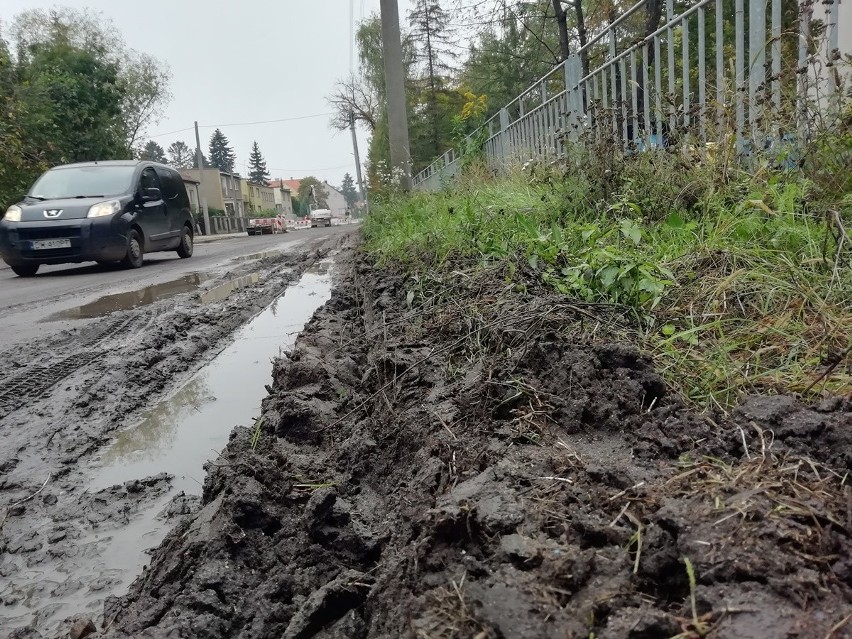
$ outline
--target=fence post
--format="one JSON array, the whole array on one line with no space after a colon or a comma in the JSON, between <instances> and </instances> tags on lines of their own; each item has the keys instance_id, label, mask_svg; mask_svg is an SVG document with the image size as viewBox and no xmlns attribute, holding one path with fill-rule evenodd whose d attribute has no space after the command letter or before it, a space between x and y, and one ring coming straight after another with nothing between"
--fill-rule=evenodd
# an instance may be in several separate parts
<instances>
[{"instance_id":1,"label":"fence post","mask_svg":"<svg viewBox=\"0 0 852 639\"><path fill-rule=\"evenodd\" d=\"M676 118L675 91L676 87L675 78L675 65L674 32L670 25L666 31L667 47L668 91L668 102L669 122L670 136L676 128ZM674 18L674 0L666 0L666 20L667 24L671 24Z\"/></svg>"},{"instance_id":2,"label":"fence post","mask_svg":"<svg viewBox=\"0 0 852 639\"><path fill-rule=\"evenodd\" d=\"M610 67L610 76L612 103L612 124L613 142L617 139L619 135L618 119L619 105L618 95L617 68L616 64L612 63ZM608 30L609 40L609 56L608 61L613 61L617 54L615 29L610 26Z\"/></svg>"},{"instance_id":3,"label":"fence post","mask_svg":"<svg viewBox=\"0 0 852 639\"><path fill-rule=\"evenodd\" d=\"M752 140L751 149L756 150L760 141L761 135L760 126L762 109L759 104L761 101L759 97L760 92L765 89L766 78L765 57L765 50L767 37L765 3L761 0L749 0L749 62L748 66L749 82L749 102L748 109Z\"/></svg>"},{"instance_id":4,"label":"fence post","mask_svg":"<svg viewBox=\"0 0 852 639\"><path fill-rule=\"evenodd\" d=\"M716 53L716 81L717 85L716 90L717 110L718 142L723 143L726 130L725 101L725 90L724 49L724 5L723 0L715 0L716 4L716 9L715 13L716 21L716 39L715 43Z\"/></svg>"},{"instance_id":5,"label":"fence post","mask_svg":"<svg viewBox=\"0 0 852 639\"><path fill-rule=\"evenodd\" d=\"M807 136L808 121L807 114L808 108L807 104L808 94L808 52L807 47L810 37L810 20L813 6L808 2L803 1L800 5L799 14L799 44L797 73L798 77L798 109L798 121L801 139L805 140Z\"/></svg>"},{"instance_id":6,"label":"fence post","mask_svg":"<svg viewBox=\"0 0 852 639\"><path fill-rule=\"evenodd\" d=\"M776 138L780 133L780 128L778 125L778 121L781 114L781 47L782 25L782 13L781 0L772 0L772 45L771 49L772 63L772 92L774 131Z\"/></svg>"},{"instance_id":7,"label":"fence post","mask_svg":"<svg viewBox=\"0 0 852 639\"><path fill-rule=\"evenodd\" d=\"M744 130L745 126L744 103L745 82L744 73L745 40L744 35L744 0L735 0L735 77L736 111L736 148L738 154L742 154L744 149Z\"/></svg>"},{"instance_id":8,"label":"fence post","mask_svg":"<svg viewBox=\"0 0 852 639\"><path fill-rule=\"evenodd\" d=\"M502 157L501 159L504 166L505 166L507 157L509 157L512 151L509 137L507 132L510 125L508 108L502 107L499 112L500 136L500 145Z\"/></svg>"},{"instance_id":9,"label":"fence post","mask_svg":"<svg viewBox=\"0 0 852 639\"><path fill-rule=\"evenodd\" d=\"M840 4L838 0L824 0L828 40L827 58L826 62L829 98L829 113L832 118L839 118L842 99L842 93L839 89L840 74L837 68L836 61L841 59L839 48L839 28L838 30Z\"/></svg>"},{"instance_id":10,"label":"fence post","mask_svg":"<svg viewBox=\"0 0 852 639\"><path fill-rule=\"evenodd\" d=\"M581 63L579 54L573 53L569 57L564 63L564 67L566 86L568 93L568 125L570 138L575 141L579 136L579 130L584 114L582 90L580 86L581 74Z\"/></svg>"}]
</instances>

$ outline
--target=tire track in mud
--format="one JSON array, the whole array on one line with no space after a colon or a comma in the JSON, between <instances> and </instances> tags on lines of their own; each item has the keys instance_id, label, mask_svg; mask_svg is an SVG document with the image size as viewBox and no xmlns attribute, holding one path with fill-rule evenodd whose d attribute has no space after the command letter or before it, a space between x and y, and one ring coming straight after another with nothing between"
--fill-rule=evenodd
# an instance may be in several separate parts
<instances>
[{"instance_id":1,"label":"tire track in mud","mask_svg":"<svg viewBox=\"0 0 852 639\"><path fill-rule=\"evenodd\" d=\"M132 334L139 334L159 316L172 312L182 304L180 300L169 299L153 303L150 308L136 308L120 311L100 321L87 325L80 337L67 335L53 336L42 350L52 353L52 357L34 361L15 369L4 376L0 376L0 420L15 411L41 400L50 400L52 388L79 370L115 353L115 347L108 342L121 338L125 340ZM264 255L264 260L273 265L266 277L274 277L287 268L274 266L278 261L286 261L286 253L273 257ZM5 351L0 354L2 361L13 361L21 355L13 356L14 351ZM26 349L28 353L33 353L38 345ZM62 356L67 351L74 352ZM249 267L243 266L242 271Z\"/></svg>"},{"instance_id":2,"label":"tire track in mud","mask_svg":"<svg viewBox=\"0 0 852 639\"><path fill-rule=\"evenodd\" d=\"M117 338L131 331L134 325L149 319L151 312L144 312L140 318L138 313L131 316L105 320L89 335L74 346L82 351L62 358L41 363L32 363L16 369L15 373L4 378L0 378L0 419L13 411L23 407L32 401L49 399L50 395L48 391L78 370L109 354L110 350L104 347L96 348L98 343Z\"/></svg>"}]
</instances>

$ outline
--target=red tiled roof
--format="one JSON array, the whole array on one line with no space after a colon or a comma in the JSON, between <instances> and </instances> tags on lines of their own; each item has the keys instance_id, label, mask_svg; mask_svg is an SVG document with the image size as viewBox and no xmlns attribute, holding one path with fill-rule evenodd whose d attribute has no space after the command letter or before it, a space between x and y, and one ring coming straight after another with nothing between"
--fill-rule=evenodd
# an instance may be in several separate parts
<instances>
[{"instance_id":1,"label":"red tiled roof","mask_svg":"<svg viewBox=\"0 0 852 639\"><path fill-rule=\"evenodd\" d=\"M268 186L272 188L279 188L283 187L291 191L295 191L298 190L288 185L287 181L281 180L273 180L268 182Z\"/></svg>"}]
</instances>

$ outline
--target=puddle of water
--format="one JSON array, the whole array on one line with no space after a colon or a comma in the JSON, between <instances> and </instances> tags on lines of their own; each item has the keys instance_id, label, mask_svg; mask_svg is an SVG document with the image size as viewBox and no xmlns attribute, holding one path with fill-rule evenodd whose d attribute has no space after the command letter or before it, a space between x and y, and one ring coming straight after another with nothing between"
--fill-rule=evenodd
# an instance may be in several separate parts
<instances>
[{"instance_id":1,"label":"puddle of water","mask_svg":"<svg viewBox=\"0 0 852 639\"><path fill-rule=\"evenodd\" d=\"M234 291L256 283L258 282L260 277L258 273L253 273L248 275L233 279L199 294L199 301L202 305L221 301L227 298Z\"/></svg>"},{"instance_id":2,"label":"puddle of water","mask_svg":"<svg viewBox=\"0 0 852 639\"><path fill-rule=\"evenodd\" d=\"M92 548L84 556L32 570L23 570L14 578L10 588L26 590L28 585L50 583L53 594L48 601L40 597L7 607L0 616L24 625L36 619L42 633L63 628L60 621L69 615L87 611L95 618L102 613L102 602L109 595L123 595L149 559L146 550L158 546L172 526L157 517L179 491L201 495L204 462L217 457L235 425L248 425L257 413L271 377L271 360L292 347L298 334L316 310L331 297L330 261L311 269L279 299L236 333L234 341L178 391L145 414L141 423L120 433L101 455L88 491L92 492L131 480L166 472L175 476L171 490L139 513L128 525L112 530L96 531L77 542L77 549ZM93 581L105 585L96 591L88 587Z\"/></svg>"},{"instance_id":3,"label":"puddle of water","mask_svg":"<svg viewBox=\"0 0 852 639\"><path fill-rule=\"evenodd\" d=\"M200 495L204 461L216 457L234 426L247 424L266 394L265 386L270 380L272 359L292 346L298 333L313 314L330 296L330 278L327 267L306 272L297 284L289 287L283 296L238 332L233 342L174 395L146 414L140 424L121 433L102 455L100 468L91 488L95 490L162 472L175 474L174 490Z\"/></svg>"},{"instance_id":4,"label":"puddle of water","mask_svg":"<svg viewBox=\"0 0 852 639\"><path fill-rule=\"evenodd\" d=\"M132 309L195 290L202 283L210 277L205 274L192 274L178 279L146 287L138 290L104 296L90 303L66 310L52 316L47 320L66 319L85 319L101 317L116 311Z\"/></svg>"}]
</instances>

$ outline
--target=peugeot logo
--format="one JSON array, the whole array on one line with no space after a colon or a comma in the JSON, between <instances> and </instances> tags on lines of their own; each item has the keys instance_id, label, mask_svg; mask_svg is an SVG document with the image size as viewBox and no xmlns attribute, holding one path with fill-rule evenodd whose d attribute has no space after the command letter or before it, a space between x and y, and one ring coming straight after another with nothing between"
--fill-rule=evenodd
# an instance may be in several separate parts
<instances>
[{"instance_id":1,"label":"peugeot logo","mask_svg":"<svg viewBox=\"0 0 852 639\"><path fill-rule=\"evenodd\" d=\"M63 213L63 209L52 209L50 210L44 210L43 213L46 218L57 218Z\"/></svg>"}]
</instances>

